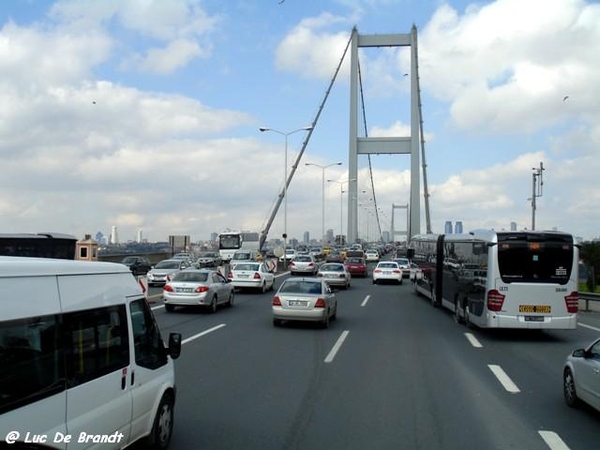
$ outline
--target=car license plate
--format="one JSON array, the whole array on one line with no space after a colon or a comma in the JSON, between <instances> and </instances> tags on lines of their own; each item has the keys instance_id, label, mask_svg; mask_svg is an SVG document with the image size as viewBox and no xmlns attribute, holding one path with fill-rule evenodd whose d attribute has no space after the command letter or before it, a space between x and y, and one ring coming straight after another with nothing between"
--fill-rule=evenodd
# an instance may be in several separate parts
<instances>
[{"instance_id":1,"label":"car license plate","mask_svg":"<svg viewBox=\"0 0 600 450\"><path fill-rule=\"evenodd\" d=\"M307 306L308 302L306 301L295 300L291 300L287 302L289 306Z\"/></svg>"},{"instance_id":2,"label":"car license plate","mask_svg":"<svg viewBox=\"0 0 600 450\"><path fill-rule=\"evenodd\" d=\"M387 271L383 271L383 274L388 275L389 275L393 272Z\"/></svg>"},{"instance_id":3,"label":"car license plate","mask_svg":"<svg viewBox=\"0 0 600 450\"><path fill-rule=\"evenodd\" d=\"M178 292L186 293L190 293L194 291L194 289L192 288L180 288L179 287Z\"/></svg>"},{"instance_id":4,"label":"car license plate","mask_svg":"<svg viewBox=\"0 0 600 450\"><path fill-rule=\"evenodd\" d=\"M241 278L248 278L249 275L247 274L238 274L238 277Z\"/></svg>"},{"instance_id":5,"label":"car license plate","mask_svg":"<svg viewBox=\"0 0 600 450\"><path fill-rule=\"evenodd\" d=\"M543 322L544 320L544 316L525 316L525 321L528 322Z\"/></svg>"},{"instance_id":6,"label":"car license plate","mask_svg":"<svg viewBox=\"0 0 600 450\"><path fill-rule=\"evenodd\" d=\"M519 312L522 313L551 313L551 306L549 305L519 305Z\"/></svg>"}]
</instances>

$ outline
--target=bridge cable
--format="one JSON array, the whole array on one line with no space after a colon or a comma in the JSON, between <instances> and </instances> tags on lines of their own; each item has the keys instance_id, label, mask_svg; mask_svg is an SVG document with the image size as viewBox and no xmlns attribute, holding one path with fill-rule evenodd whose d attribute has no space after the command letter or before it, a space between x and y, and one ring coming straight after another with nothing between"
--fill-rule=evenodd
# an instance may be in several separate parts
<instances>
[{"instance_id":1,"label":"bridge cable","mask_svg":"<svg viewBox=\"0 0 600 450\"><path fill-rule=\"evenodd\" d=\"M375 213L380 241L382 238L381 225L375 192L371 156L369 153L368 156L369 174L371 185L371 189L373 198ZM366 111L364 99L364 95L362 79L362 75L360 65L360 61L358 61L358 73L360 92L361 102L361 106L363 121L363 125L364 129L365 137L368 137L368 131L366 119Z\"/></svg>"},{"instance_id":2,"label":"bridge cable","mask_svg":"<svg viewBox=\"0 0 600 450\"><path fill-rule=\"evenodd\" d=\"M354 26L351 32L350 37L340 60L328 87L326 91L323 99L320 104L317 112L311 124L312 126L308 132L304 140L300 151L296 159L281 191L277 199L274 207L265 227L261 232L259 242L259 249L262 250L267 238L271 226L282 202L285 194L296 171L300 161L303 155L325 105L327 99L339 72L353 37L357 30L356 26Z\"/></svg>"}]
</instances>

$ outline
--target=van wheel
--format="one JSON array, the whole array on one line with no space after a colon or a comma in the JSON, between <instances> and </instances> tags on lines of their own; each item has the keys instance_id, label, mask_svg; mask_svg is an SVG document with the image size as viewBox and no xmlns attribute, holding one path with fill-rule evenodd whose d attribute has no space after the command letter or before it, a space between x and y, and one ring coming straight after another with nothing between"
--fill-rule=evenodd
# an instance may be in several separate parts
<instances>
[{"instance_id":1,"label":"van wheel","mask_svg":"<svg viewBox=\"0 0 600 450\"><path fill-rule=\"evenodd\" d=\"M172 395L167 392L162 398L157 411L152 430L146 441L145 447L156 450L165 450L168 448L172 434L174 415L174 401Z\"/></svg>"}]
</instances>

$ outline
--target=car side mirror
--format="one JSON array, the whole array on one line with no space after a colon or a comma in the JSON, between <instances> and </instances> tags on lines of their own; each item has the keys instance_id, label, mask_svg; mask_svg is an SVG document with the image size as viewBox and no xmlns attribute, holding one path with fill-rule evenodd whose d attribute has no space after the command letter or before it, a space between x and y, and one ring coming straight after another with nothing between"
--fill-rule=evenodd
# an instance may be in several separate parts
<instances>
[{"instance_id":1,"label":"car side mirror","mask_svg":"<svg viewBox=\"0 0 600 450\"><path fill-rule=\"evenodd\" d=\"M572 354L573 357L577 357L584 358L586 355L585 349L577 349L573 351Z\"/></svg>"},{"instance_id":2,"label":"car side mirror","mask_svg":"<svg viewBox=\"0 0 600 450\"><path fill-rule=\"evenodd\" d=\"M179 358L181 351L182 339L182 335L179 333L169 333L169 341L168 352L172 359L176 359Z\"/></svg>"}]
</instances>

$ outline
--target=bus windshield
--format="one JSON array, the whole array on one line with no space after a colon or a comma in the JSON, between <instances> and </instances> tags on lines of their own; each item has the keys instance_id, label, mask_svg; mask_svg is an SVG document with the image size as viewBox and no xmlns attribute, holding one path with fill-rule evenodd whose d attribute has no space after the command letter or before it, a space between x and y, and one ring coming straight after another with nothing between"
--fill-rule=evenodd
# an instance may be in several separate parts
<instances>
[{"instance_id":1,"label":"bus windshield","mask_svg":"<svg viewBox=\"0 0 600 450\"><path fill-rule=\"evenodd\" d=\"M241 236L238 234L231 235L219 235L219 249L239 249L241 245Z\"/></svg>"},{"instance_id":2,"label":"bus windshield","mask_svg":"<svg viewBox=\"0 0 600 450\"><path fill-rule=\"evenodd\" d=\"M557 283L563 285L570 280L573 261L573 244L562 239L551 239L539 240L513 239L509 241L498 241L498 267L503 282Z\"/></svg>"}]
</instances>

